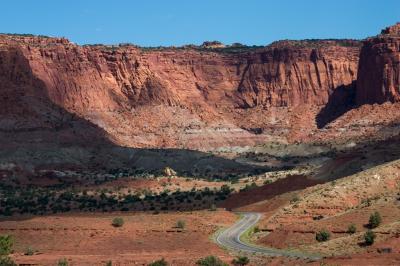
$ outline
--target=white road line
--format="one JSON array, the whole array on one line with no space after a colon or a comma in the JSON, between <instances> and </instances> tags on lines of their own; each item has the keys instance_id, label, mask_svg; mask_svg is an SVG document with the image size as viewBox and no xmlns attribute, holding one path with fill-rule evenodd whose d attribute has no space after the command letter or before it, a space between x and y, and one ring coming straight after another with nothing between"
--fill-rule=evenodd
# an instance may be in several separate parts
<instances>
[{"instance_id":1,"label":"white road line","mask_svg":"<svg viewBox=\"0 0 400 266\"><path fill-rule=\"evenodd\" d=\"M261 247L250 245L241 241L240 238L247 230L257 224L261 217L260 213L246 212L241 214L243 215L242 219L241 219L229 228L219 233L216 238L216 242L220 245L227 248L240 251L252 252L261 253L265 255L274 256L282 256L303 258L312 259L320 259L320 256L312 255L307 254L299 252L268 248L266 247Z\"/></svg>"}]
</instances>

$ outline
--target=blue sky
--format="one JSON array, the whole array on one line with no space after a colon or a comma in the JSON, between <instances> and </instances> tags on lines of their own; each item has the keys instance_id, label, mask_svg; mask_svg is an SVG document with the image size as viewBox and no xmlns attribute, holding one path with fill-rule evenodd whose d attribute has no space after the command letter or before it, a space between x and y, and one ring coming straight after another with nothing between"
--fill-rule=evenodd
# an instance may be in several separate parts
<instances>
[{"instance_id":1,"label":"blue sky","mask_svg":"<svg viewBox=\"0 0 400 266\"><path fill-rule=\"evenodd\" d=\"M140 1L128 0L34 0L5 0L1 2L0 32L11 33L27 33L66 37L72 41L81 44L96 43L115 44L123 42L129 42L144 46L199 44L206 40L218 40L228 44L236 42L252 45L266 45L273 41L283 39L326 38L363 38L378 34L382 28L400 21L400 0L296 0L197 0L157 0Z\"/></svg>"}]
</instances>

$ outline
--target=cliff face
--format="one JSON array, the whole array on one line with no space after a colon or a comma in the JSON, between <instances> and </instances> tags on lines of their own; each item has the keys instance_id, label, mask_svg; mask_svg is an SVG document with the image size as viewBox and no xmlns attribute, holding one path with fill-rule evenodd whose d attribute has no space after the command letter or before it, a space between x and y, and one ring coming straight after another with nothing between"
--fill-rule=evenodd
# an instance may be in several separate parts
<instances>
[{"instance_id":1,"label":"cliff face","mask_svg":"<svg viewBox=\"0 0 400 266\"><path fill-rule=\"evenodd\" d=\"M366 40L361 50L360 58L359 71L357 82L357 104L383 103L387 101L394 102L398 102L400 99L400 23L384 29L381 34L376 37L372 38Z\"/></svg>"},{"instance_id":2,"label":"cliff face","mask_svg":"<svg viewBox=\"0 0 400 266\"><path fill-rule=\"evenodd\" d=\"M54 102L66 108L84 111L92 109L111 109L124 105L155 104L159 103L191 105L195 102L238 104L242 107L253 107L258 105L277 106L294 106L307 103L320 105L326 103L329 95L336 87L351 83L356 77L359 50L356 43L351 47L338 46L334 41L320 42L324 44L316 48L285 45L279 48L268 48L247 52L231 54L192 50L167 49L158 51L145 51L129 46L116 48L98 47L79 47L63 39L43 39L36 37L15 39L4 35L1 41L2 50L13 49L25 57L36 77L45 83L49 96Z\"/></svg>"},{"instance_id":3,"label":"cliff face","mask_svg":"<svg viewBox=\"0 0 400 266\"><path fill-rule=\"evenodd\" d=\"M219 50L199 48L191 49L142 49L132 46L111 47L101 46L79 46L61 38L25 37L0 35L1 100L4 107L1 116L1 126L10 130L25 128L54 127L54 121L63 121L55 110L59 107L69 113L88 120L102 128L122 144L132 146L172 146L197 147L193 140L215 139L211 146L238 144L241 140L225 142L230 138L243 139L243 143L248 143L255 135L240 128L256 128L257 132L266 128L290 127L284 117L287 110L301 106L320 106L325 104L336 88L349 85L356 79L359 49L358 42L319 41L307 42L279 42L269 47L231 52L223 48ZM254 116L255 110L261 110L258 117ZM276 108L284 111L275 112Z\"/></svg>"},{"instance_id":4,"label":"cliff face","mask_svg":"<svg viewBox=\"0 0 400 266\"><path fill-rule=\"evenodd\" d=\"M342 47L333 45L319 48L276 48L256 55L248 61L248 65L243 69L241 82L239 83L237 93L238 98L243 100L243 105L247 107L253 107L259 105L263 105L279 107L285 107L298 106L303 104L320 105L326 104L331 93L338 87L351 84L355 78L357 73L358 53L358 47Z\"/></svg>"}]
</instances>

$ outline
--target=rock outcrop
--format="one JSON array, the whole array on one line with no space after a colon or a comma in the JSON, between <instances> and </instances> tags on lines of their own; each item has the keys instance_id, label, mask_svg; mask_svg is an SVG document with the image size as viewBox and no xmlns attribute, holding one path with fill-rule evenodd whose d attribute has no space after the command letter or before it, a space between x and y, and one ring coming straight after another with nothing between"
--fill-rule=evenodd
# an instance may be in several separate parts
<instances>
[{"instance_id":1,"label":"rock outcrop","mask_svg":"<svg viewBox=\"0 0 400 266\"><path fill-rule=\"evenodd\" d=\"M361 50L358 74L356 99L358 104L362 104L383 103L388 101L392 102L396 102L400 101L400 23L382 30L381 34L375 37L366 40Z\"/></svg>"}]
</instances>

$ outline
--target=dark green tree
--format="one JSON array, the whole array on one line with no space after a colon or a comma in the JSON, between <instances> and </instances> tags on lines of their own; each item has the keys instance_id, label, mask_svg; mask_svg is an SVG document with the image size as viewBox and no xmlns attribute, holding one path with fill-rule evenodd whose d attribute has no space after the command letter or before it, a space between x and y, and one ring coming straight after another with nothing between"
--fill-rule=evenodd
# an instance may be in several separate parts
<instances>
[{"instance_id":1,"label":"dark green tree","mask_svg":"<svg viewBox=\"0 0 400 266\"><path fill-rule=\"evenodd\" d=\"M322 242L326 241L330 239L330 232L324 229L325 230L322 230L316 233L316 239L318 242Z\"/></svg>"},{"instance_id":2,"label":"dark green tree","mask_svg":"<svg viewBox=\"0 0 400 266\"><path fill-rule=\"evenodd\" d=\"M378 213L377 211L370 215L370 216L368 225L370 229L378 227L381 224L382 220L382 219L379 213L379 211Z\"/></svg>"},{"instance_id":3,"label":"dark green tree","mask_svg":"<svg viewBox=\"0 0 400 266\"><path fill-rule=\"evenodd\" d=\"M369 230L364 234L364 236L365 244L367 245L371 245L373 244L376 237L375 233L373 231Z\"/></svg>"}]
</instances>

